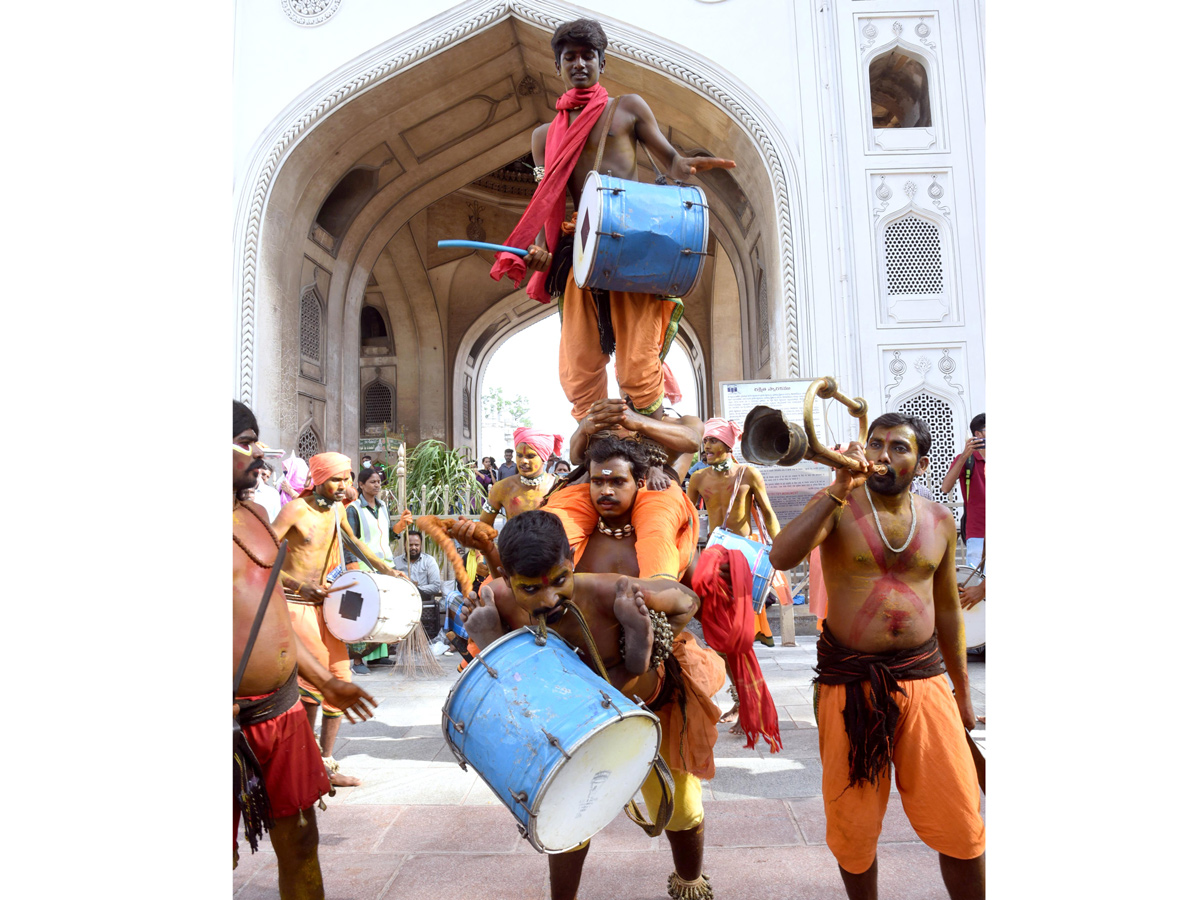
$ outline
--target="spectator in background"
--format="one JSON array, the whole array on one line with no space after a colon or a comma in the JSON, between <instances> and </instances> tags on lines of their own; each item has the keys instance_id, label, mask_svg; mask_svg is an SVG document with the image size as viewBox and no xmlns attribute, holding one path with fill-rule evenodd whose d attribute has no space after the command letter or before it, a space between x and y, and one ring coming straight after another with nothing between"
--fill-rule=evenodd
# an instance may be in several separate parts
<instances>
[{"instance_id":1,"label":"spectator in background","mask_svg":"<svg viewBox=\"0 0 1200 900\"><path fill-rule=\"evenodd\" d=\"M270 466L264 462L263 467L256 472L259 478L259 486L255 489L253 500L265 508L269 522L273 521L278 515L282 507L279 491L272 485L274 472Z\"/></svg>"},{"instance_id":2,"label":"spectator in background","mask_svg":"<svg viewBox=\"0 0 1200 900\"><path fill-rule=\"evenodd\" d=\"M438 601L443 591L443 583L438 564L430 554L423 552L423 537L420 532L409 531L406 541L406 554L404 558L396 561L395 566L398 570L406 574L418 589L422 599L422 624L426 626L430 619L428 611L432 603L432 620L436 628ZM440 651L435 648L434 653L445 652L445 646Z\"/></svg>"},{"instance_id":3,"label":"spectator in background","mask_svg":"<svg viewBox=\"0 0 1200 900\"><path fill-rule=\"evenodd\" d=\"M952 494L955 482L959 485L964 506L965 519L963 533L965 539L966 565L976 568L983 559L986 521L986 488L985 413L979 413L970 422L970 434L965 443L963 453L955 457L941 484L943 494Z\"/></svg>"},{"instance_id":4,"label":"spectator in background","mask_svg":"<svg viewBox=\"0 0 1200 900\"><path fill-rule=\"evenodd\" d=\"M304 459L298 457L293 453L283 464L283 477L278 484L280 496L281 507L299 496L304 489L309 473L308 465Z\"/></svg>"},{"instance_id":5,"label":"spectator in background","mask_svg":"<svg viewBox=\"0 0 1200 900\"><path fill-rule=\"evenodd\" d=\"M513 476L517 474L517 466L513 459L513 449L509 448L504 450L504 463L500 465L498 472L500 481L504 478Z\"/></svg>"},{"instance_id":6,"label":"spectator in background","mask_svg":"<svg viewBox=\"0 0 1200 900\"><path fill-rule=\"evenodd\" d=\"M553 474L557 476L566 476L571 470L571 465L567 460L559 459L554 463Z\"/></svg>"}]
</instances>

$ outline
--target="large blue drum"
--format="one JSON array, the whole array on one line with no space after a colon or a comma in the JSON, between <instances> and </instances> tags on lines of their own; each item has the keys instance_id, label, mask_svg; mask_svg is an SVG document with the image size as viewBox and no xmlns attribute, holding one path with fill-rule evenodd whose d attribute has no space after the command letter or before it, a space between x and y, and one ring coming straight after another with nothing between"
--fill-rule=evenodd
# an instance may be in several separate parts
<instances>
[{"instance_id":1,"label":"large blue drum","mask_svg":"<svg viewBox=\"0 0 1200 900\"><path fill-rule=\"evenodd\" d=\"M465 639L470 639L465 626L458 616L466 602L460 590L453 590L446 595L446 605L445 618L442 629L447 632L452 632Z\"/></svg>"},{"instance_id":2,"label":"large blue drum","mask_svg":"<svg viewBox=\"0 0 1200 900\"><path fill-rule=\"evenodd\" d=\"M468 762L516 818L520 832L539 852L556 853L573 848L604 828L636 793L649 774L660 745L662 731L657 717L621 694L587 667L568 643L551 631L544 646L538 646L534 632L527 628L509 634L489 645L465 670L449 694L443 710L443 734L463 769Z\"/></svg>"},{"instance_id":3,"label":"large blue drum","mask_svg":"<svg viewBox=\"0 0 1200 900\"><path fill-rule=\"evenodd\" d=\"M642 184L592 172L587 177L581 195L574 240L573 269L577 286L680 297L692 290L702 270L709 236L709 213L705 195L698 186Z\"/></svg>"},{"instance_id":4,"label":"large blue drum","mask_svg":"<svg viewBox=\"0 0 1200 900\"><path fill-rule=\"evenodd\" d=\"M722 546L731 552L739 552L746 558L753 576L753 605L756 613L761 612L764 607L775 571L769 560L770 546L744 537L726 529L718 527L711 532L705 549Z\"/></svg>"}]
</instances>

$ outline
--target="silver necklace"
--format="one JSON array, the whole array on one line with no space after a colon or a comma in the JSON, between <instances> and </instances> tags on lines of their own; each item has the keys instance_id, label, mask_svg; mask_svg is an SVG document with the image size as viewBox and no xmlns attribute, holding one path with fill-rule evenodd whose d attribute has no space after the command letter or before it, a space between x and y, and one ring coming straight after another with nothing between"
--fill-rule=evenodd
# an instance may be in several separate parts
<instances>
[{"instance_id":1,"label":"silver necklace","mask_svg":"<svg viewBox=\"0 0 1200 900\"><path fill-rule=\"evenodd\" d=\"M597 529L604 535L620 540L633 534L633 527L630 522L620 528L612 529L606 526L602 518L597 520Z\"/></svg>"},{"instance_id":2,"label":"silver necklace","mask_svg":"<svg viewBox=\"0 0 1200 900\"><path fill-rule=\"evenodd\" d=\"M710 467L714 472L723 473L729 471L733 462L732 458L727 457L726 459L718 463L714 463Z\"/></svg>"},{"instance_id":3,"label":"silver necklace","mask_svg":"<svg viewBox=\"0 0 1200 900\"><path fill-rule=\"evenodd\" d=\"M535 478L528 479L524 476L518 474L521 483L526 486L531 487L540 487L545 479L547 473L544 470L543 473Z\"/></svg>"},{"instance_id":4,"label":"silver necklace","mask_svg":"<svg viewBox=\"0 0 1200 900\"><path fill-rule=\"evenodd\" d=\"M898 554L907 549L915 534L916 527L915 510L915 505L912 492L909 492L910 504L910 513L912 520L908 535L903 545L898 548L892 547L883 530L872 498L870 489L866 487L866 493L871 507L878 532L886 547L894 553Z\"/></svg>"}]
</instances>

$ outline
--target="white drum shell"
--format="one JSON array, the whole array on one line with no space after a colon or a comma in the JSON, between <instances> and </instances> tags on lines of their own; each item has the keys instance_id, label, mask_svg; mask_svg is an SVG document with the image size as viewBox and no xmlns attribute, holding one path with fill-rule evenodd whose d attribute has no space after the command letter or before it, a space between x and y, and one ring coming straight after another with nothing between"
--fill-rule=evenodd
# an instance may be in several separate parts
<instances>
[{"instance_id":1,"label":"white drum shell","mask_svg":"<svg viewBox=\"0 0 1200 900\"><path fill-rule=\"evenodd\" d=\"M391 643L405 639L420 621L422 607L420 593L409 580L368 571L348 571L339 577L332 586L332 590L356 582L354 586L330 594L323 606L325 622L331 634L346 642L372 642Z\"/></svg>"},{"instance_id":2,"label":"white drum shell","mask_svg":"<svg viewBox=\"0 0 1200 900\"><path fill-rule=\"evenodd\" d=\"M967 649L975 649L985 646L986 640L986 601L982 601L971 609L963 611L966 645ZM970 586L978 583L979 577L976 573L974 568L969 566L958 566L956 570L957 583L964 586Z\"/></svg>"}]
</instances>

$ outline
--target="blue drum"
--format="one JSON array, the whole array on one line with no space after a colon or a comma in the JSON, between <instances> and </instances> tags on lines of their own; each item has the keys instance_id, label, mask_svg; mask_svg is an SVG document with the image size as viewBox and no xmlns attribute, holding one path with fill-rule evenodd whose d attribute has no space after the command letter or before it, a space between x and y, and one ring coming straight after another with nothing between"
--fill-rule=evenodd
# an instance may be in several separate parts
<instances>
[{"instance_id":1,"label":"blue drum","mask_svg":"<svg viewBox=\"0 0 1200 900\"><path fill-rule=\"evenodd\" d=\"M753 576L753 605L756 613L761 612L764 607L775 571L769 560L770 546L760 543L720 527L712 530L706 548L722 546L731 552L739 552L746 558Z\"/></svg>"},{"instance_id":2,"label":"blue drum","mask_svg":"<svg viewBox=\"0 0 1200 900\"><path fill-rule=\"evenodd\" d=\"M466 602L460 590L453 590L445 596L446 603L445 620L443 626L444 631L456 634L464 639L470 638L460 618L459 614Z\"/></svg>"},{"instance_id":3,"label":"blue drum","mask_svg":"<svg viewBox=\"0 0 1200 900\"><path fill-rule=\"evenodd\" d=\"M441 721L445 738L464 771L468 762L517 819L519 831L538 852L555 853L569 850L603 829L635 794L650 773L661 742L661 727L656 716L619 692L589 669L568 643L551 631L540 647L533 631L528 628L510 633L489 645L470 663L448 695Z\"/></svg>"},{"instance_id":4,"label":"blue drum","mask_svg":"<svg viewBox=\"0 0 1200 900\"><path fill-rule=\"evenodd\" d=\"M698 186L642 184L592 172L587 177L581 195L574 240L573 259L574 276L577 286L678 297L688 294L700 276L707 251L709 232L709 212L704 192Z\"/></svg>"}]
</instances>

